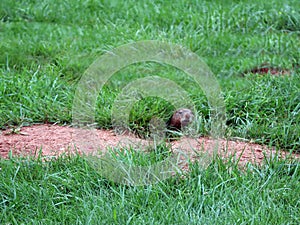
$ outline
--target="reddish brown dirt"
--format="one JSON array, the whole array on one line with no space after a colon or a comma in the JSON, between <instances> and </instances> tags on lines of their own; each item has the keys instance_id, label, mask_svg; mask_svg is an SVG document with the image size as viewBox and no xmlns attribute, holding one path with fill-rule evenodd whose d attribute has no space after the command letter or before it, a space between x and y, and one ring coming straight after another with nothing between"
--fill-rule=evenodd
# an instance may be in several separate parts
<instances>
[{"instance_id":1,"label":"reddish brown dirt","mask_svg":"<svg viewBox=\"0 0 300 225\"><path fill-rule=\"evenodd\" d=\"M104 152L107 148L125 146L137 147L148 146L151 142L128 135L124 135L120 136L115 134L112 130L95 130L91 132L74 128L67 126L62 126L45 124L43 125L35 125L27 127L22 127L20 131L16 133L11 132L10 130L2 131L0 135L0 156L4 158L8 158L8 154L11 150L14 155L36 155L40 149L43 156L54 156L68 152L91 153L100 148ZM277 154L275 151L264 146L252 143L239 141L221 140L217 141L208 137L202 137L198 138L183 138L180 140L171 142L173 152L179 152L193 160L200 159L199 153L206 153L210 156L217 150L218 154L225 158L234 154L235 158L239 158L241 164L249 163L261 163L265 157L271 157ZM280 157L285 157L300 158L299 154L292 154L283 151L277 152Z\"/></svg>"},{"instance_id":2,"label":"reddish brown dirt","mask_svg":"<svg viewBox=\"0 0 300 225\"><path fill-rule=\"evenodd\" d=\"M292 70L285 68L275 67L273 66L269 63L264 63L259 66L251 69L244 72L243 73L244 75L249 73L256 74L264 75L269 74L275 76L287 76L291 75L291 74L293 70ZM293 69L295 69L299 66L297 65L293 65Z\"/></svg>"}]
</instances>

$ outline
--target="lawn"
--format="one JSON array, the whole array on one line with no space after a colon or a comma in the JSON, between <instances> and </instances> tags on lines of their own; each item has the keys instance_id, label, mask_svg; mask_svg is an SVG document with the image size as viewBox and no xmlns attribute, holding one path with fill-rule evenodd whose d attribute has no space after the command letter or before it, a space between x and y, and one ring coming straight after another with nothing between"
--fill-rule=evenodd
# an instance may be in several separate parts
<instances>
[{"instance_id":1,"label":"lawn","mask_svg":"<svg viewBox=\"0 0 300 225\"><path fill-rule=\"evenodd\" d=\"M119 46L139 41L156 40L179 45L189 49L203 59L218 80L226 107L226 138L237 137L287 151L300 152L300 71L299 67L300 53L300 0L208 1L141 1L45 0L38 2L31 0L17 1L1 0L0 8L0 127L4 129L16 126L25 126L38 123L72 124L72 109L76 88L83 74L97 58ZM190 165L192 171L183 178L179 174L160 183L144 186L126 186L106 180L82 157L62 157L45 161L42 157L25 159L13 156L8 160L0 159L0 192L1 224L54 224L58 223L73 224L276 224L300 224L300 174L299 162L276 159L267 160L264 165L247 165L242 172L234 161L225 162L217 157L206 170L195 163ZM175 82L186 91L202 119L198 132L202 135L209 135L211 122L209 103L203 91L183 72L171 66L152 62L140 62L117 71L98 93L95 121L99 128L112 128L112 111L114 102L119 93L131 83L138 79L156 76ZM146 136L145 128L153 116L167 120L175 108L163 99L154 96L143 98L134 104L129 117L129 126L137 135ZM243 74L264 63L291 71L289 76L273 76L269 74ZM161 158L151 154L156 159Z\"/></svg>"}]
</instances>

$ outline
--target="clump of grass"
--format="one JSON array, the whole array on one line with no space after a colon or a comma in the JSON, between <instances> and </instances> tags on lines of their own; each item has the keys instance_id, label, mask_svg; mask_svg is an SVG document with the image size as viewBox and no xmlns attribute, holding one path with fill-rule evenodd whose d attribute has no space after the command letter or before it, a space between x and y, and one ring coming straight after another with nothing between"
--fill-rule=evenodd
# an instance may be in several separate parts
<instances>
[{"instance_id":1,"label":"clump of grass","mask_svg":"<svg viewBox=\"0 0 300 225\"><path fill-rule=\"evenodd\" d=\"M33 66L29 69L24 69L20 72L16 71L2 71L2 75L0 78L1 85L0 89L1 95L0 100L2 105L5 106L1 112L1 116L0 123L2 127L6 125L18 125L22 124L24 125L36 122L58 122L62 123L70 121L71 116L69 109L72 102L72 98L73 86L68 85L59 78L59 71L53 71L53 68L44 68Z\"/></svg>"},{"instance_id":2,"label":"clump of grass","mask_svg":"<svg viewBox=\"0 0 300 225\"><path fill-rule=\"evenodd\" d=\"M229 107L226 108L230 110L228 113L228 124L233 135L241 136L245 138L252 139L260 143L269 144L283 148L295 150L299 149L299 136L300 128L297 121L300 121L299 108L299 96L298 92L299 76L288 77L256 76L252 75L247 78L250 83L249 88L246 88L246 91L234 90L230 91L226 99Z\"/></svg>"}]
</instances>

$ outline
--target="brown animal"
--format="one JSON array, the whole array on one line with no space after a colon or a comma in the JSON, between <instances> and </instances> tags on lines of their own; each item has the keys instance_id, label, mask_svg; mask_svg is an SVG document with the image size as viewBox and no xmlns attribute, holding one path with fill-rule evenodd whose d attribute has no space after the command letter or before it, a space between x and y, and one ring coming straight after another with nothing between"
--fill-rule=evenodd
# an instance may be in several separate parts
<instances>
[{"instance_id":1,"label":"brown animal","mask_svg":"<svg viewBox=\"0 0 300 225\"><path fill-rule=\"evenodd\" d=\"M181 109L176 110L172 116L167 123L167 125L168 129L173 130L180 130L188 125L193 121L194 117L194 116L193 112L189 109L185 108L181 108Z\"/></svg>"}]
</instances>

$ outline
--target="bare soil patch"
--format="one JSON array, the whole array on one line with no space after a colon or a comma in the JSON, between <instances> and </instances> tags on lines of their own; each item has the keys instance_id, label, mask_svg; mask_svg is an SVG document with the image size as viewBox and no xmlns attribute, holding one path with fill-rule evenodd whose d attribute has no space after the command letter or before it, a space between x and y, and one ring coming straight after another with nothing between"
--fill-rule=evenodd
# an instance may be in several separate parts
<instances>
[{"instance_id":1,"label":"bare soil patch","mask_svg":"<svg viewBox=\"0 0 300 225\"><path fill-rule=\"evenodd\" d=\"M105 152L108 148L129 146L134 147L146 146L150 143L146 140L137 138L131 135L117 135L111 130L95 130L91 138L89 133L80 132L81 138L84 142L82 145L78 140L78 129L73 127L44 124L40 125L35 125L21 128L18 133L12 133L8 130L2 131L0 135L0 157L7 158L10 151L15 155L20 155L22 156L35 155L41 150L43 156L56 156L63 153L69 152L90 153L95 150L95 146ZM199 159L199 153L207 153L211 156L217 148L218 155L227 158L233 155L238 159L240 164L244 164L248 162L258 164L262 162L265 157L271 157L276 155L282 157L300 158L300 154L291 154L285 151L279 152L262 145L247 142L219 139L221 140L215 140L209 137L190 138L185 138L171 142L172 150L174 153L181 152L193 160Z\"/></svg>"}]
</instances>

